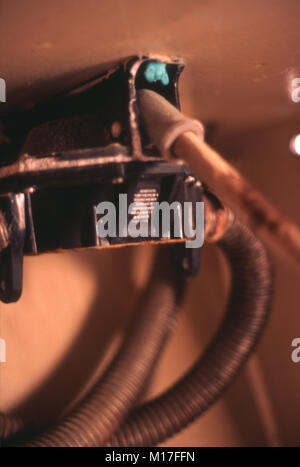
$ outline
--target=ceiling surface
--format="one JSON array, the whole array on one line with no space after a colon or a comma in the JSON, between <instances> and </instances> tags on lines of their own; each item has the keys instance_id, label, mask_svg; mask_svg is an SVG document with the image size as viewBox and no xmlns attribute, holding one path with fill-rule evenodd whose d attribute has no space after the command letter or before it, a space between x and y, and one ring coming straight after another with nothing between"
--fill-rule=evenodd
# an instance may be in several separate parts
<instances>
[{"instance_id":1,"label":"ceiling surface","mask_svg":"<svg viewBox=\"0 0 300 467\"><path fill-rule=\"evenodd\" d=\"M296 0L158 0L149 2L145 0L112 0L108 1L88 0L53 0L46 2L35 0L0 0L0 76L7 81L7 103L0 105L1 114L20 104L26 108L39 99L70 87L106 69L109 65L133 54L151 52L183 57L186 61L187 66L180 83L182 106L185 113L230 130L260 125L300 115L300 106L291 101L289 90L291 79L300 75L299 45L300 41L300 2Z\"/></svg>"}]
</instances>

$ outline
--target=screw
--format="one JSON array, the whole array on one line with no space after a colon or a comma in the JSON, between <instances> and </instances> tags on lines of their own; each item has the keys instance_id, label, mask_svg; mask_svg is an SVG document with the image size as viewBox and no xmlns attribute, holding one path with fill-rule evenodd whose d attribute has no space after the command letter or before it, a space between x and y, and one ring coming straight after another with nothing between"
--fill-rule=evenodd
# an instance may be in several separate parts
<instances>
[{"instance_id":1,"label":"screw","mask_svg":"<svg viewBox=\"0 0 300 467\"><path fill-rule=\"evenodd\" d=\"M111 134L113 138L118 138L120 135L122 130L122 126L120 122L118 121L116 121L112 123L111 128Z\"/></svg>"}]
</instances>

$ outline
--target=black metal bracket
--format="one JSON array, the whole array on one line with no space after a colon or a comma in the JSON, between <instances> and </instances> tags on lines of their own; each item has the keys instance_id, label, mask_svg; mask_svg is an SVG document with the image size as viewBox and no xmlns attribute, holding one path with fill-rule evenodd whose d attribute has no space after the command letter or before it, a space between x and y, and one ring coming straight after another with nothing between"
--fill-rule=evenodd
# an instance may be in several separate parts
<instances>
[{"instance_id":1,"label":"black metal bracket","mask_svg":"<svg viewBox=\"0 0 300 467\"><path fill-rule=\"evenodd\" d=\"M179 108L178 89L178 78L183 68L182 61L143 56L131 59L62 96L58 96L17 117L20 132L24 134L23 146L18 157L0 166L0 209L9 232L8 245L0 250L0 299L5 302L15 301L20 297L22 288L22 268L23 254L37 254L41 252L65 249L124 245L149 241L149 237L134 238L118 236L102 239L96 233L97 220L96 207L100 201L116 202L120 194L127 193L129 204L137 198L147 201L147 193L153 193L157 201L180 202L191 201L195 203L202 200L202 185L184 165L173 165L164 161L145 133L139 118L136 90L146 88L159 93ZM178 267L182 267L188 275L195 275L199 266L199 249L184 249L184 237L176 238L171 233L168 241L182 242L176 248L179 258ZM160 235L155 241L166 240Z\"/></svg>"}]
</instances>

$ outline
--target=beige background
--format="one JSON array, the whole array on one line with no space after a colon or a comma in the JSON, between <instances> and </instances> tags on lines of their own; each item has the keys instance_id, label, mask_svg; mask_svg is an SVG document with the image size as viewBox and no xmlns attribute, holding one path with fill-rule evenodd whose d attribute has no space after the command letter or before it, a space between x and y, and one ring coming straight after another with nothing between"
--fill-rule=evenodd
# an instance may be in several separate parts
<instances>
[{"instance_id":1,"label":"beige background","mask_svg":"<svg viewBox=\"0 0 300 467\"><path fill-rule=\"evenodd\" d=\"M106 68L108 64L132 54L148 51L183 56L188 63L180 84L182 107L186 113L213 125L212 142L289 217L300 225L300 160L289 153L289 139L300 130L300 104L291 103L289 92L291 78L300 76L299 49L300 3L296 0L196 0L164 0L148 2L144 0L84 1L53 0L49 2L2 0L0 4L0 76L6 79L8 92L7 104L1 104L0 113L14 107L27 107L42 97L66 88ZM118 343L129 321L132 306L147 276L153 250L142 247L114 251L53 254L24 259L24 295L17 304L0 305L0 336L7 342L7 363L0 366L0 408L7 411L18 410L24 417L47 420L65 411L88 386L99 372L98 363L104 355L109 356ZM274 256L277 272L275 300L271 320L255 356L225 396L201 419L170 441L168 445L257 445L274 444L295 445L300 443L300 366L291 362L291 340L300 336L299 273L282 258ZM217 325L224 310L228 281L226 264L215 246L204 246L201 274L191 285L177 328L169 342L152 380L149 394L157 393L183 372L203 350Z\"/></svg>"}]
</instances>

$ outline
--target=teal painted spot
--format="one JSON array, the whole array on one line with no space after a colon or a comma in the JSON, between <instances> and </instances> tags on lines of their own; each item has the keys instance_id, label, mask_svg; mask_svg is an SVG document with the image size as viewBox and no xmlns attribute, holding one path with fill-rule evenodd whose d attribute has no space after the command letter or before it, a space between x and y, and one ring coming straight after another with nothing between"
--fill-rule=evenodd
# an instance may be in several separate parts
<instances>
[{"instance_id":1,"label":"teal painted spot","mask_svg":"<svg viewBox=\"0 0 300 467\"><path fill-rule=\"evenodd\" d=\"M165 63L157 62L149 62L144 73L145 78L148 82L152 83L160 80L163 85L168 85L169 83L169 77L166 69L166 65Z\"/></svg>"}]
</instances>

